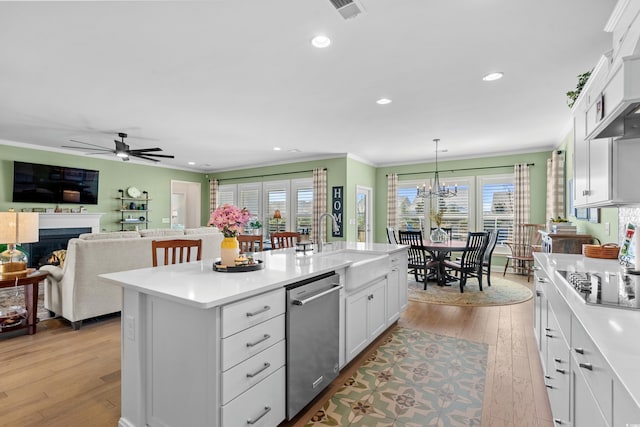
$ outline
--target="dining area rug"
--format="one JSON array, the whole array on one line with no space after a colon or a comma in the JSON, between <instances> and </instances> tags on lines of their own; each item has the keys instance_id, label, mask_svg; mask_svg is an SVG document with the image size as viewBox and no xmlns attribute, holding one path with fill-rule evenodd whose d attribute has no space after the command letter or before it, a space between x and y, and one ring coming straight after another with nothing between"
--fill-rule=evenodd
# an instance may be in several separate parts
<instances>
[{"instance_id":1,"label":"dining area rug","mask_svg":"<svg viewBox=\"0 0 640 427\"><path fill-rule=\"evenodd\" d=\"M492 286L487 286L487 282L483 280L483 291L480 292L476 277L468 279L463 293L461 293L458 282L453 282L448 286L440 286L430 281L425 291L423 283L409 280L408 295L409 300L425 303L460 306L494 306L516 304L528 301L533 297L533 293L528 287L504 278L491 276Z\"/></svg>"},{"instance_id":2,"label":"dining area rug","mask_svg":"<svg viewBox=\"0 0 640 427\"><path fill-rule=\"evenodd\" d=\"M482 343L401 327L397 327L355 372L315 414L304 427L333 426L367 427L378 426L478 426L481 422L488 352L488 346Z\"/></svg>"}]
</instances>

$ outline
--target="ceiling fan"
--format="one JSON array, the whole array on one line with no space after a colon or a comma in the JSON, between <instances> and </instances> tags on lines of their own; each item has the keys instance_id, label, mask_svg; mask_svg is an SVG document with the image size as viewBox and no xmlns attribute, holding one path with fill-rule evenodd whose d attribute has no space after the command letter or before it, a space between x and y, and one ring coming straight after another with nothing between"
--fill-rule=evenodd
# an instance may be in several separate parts
<instances>
[{"instance_id":1,"label":"ceiling fan","mask_svg":"<svg viewBox=\"0 0 640 427\"><path fill-rule=\"evenodd\" d=\"M119 132L118 135L122 140L114 140L115 144L115 149L111 149L98 145L76 140L69 140L72 142L88 145L96 148L72 146L62 146L62 147L82 150L86 150L88 155L95 154L113 153L124 161L128 161L132 157L136 157L155 162L160 161L155 158L172 158L176 157L172 155L154 154L156 152L162 151L162 149L158 147L139 149L130 149L129 145L124 142L126 137L129 136L125 133Z\"/></svg>"}]
</instances>

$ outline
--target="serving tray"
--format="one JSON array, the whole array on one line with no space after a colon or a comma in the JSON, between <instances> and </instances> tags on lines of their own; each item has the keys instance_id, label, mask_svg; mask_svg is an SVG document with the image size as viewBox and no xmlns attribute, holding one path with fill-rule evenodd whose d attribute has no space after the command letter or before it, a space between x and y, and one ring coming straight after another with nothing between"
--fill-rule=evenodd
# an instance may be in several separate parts
<instances>
[{"instance_id":1,"label":"serving tray","mask_svg":"<svg viewBox=\"0 0 640 427\"><path fill-rule=\"evenodd\" d=\"M231 273L240 272L244 272L255 271L260 270L264 268L264 264L262 260L254 260L254 264L247 265L233 266L225 266L221 265L219 261L214 262L213 267L214 271Z\"/></svg>"}]
</instances>

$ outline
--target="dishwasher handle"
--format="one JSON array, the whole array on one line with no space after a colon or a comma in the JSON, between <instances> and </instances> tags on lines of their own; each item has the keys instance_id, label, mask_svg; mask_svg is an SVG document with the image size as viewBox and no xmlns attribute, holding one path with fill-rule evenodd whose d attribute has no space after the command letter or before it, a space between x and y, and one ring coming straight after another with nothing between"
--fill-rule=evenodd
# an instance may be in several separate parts
<instances>
[{"instance_id":1,"label":"dishwasher handle","mask_svg":"<svg viewBox=\"0 0 640 427\"><path fill-rule=\"evenodd\" d=\"M308 298L300 300L301 299L296 299L292 301L292 304L295 305L301 306L326 295L339 290L343 288L343 286L338 284L332 284L334 285L330 288L326 290Z\"/></svg>"}]
</instances>

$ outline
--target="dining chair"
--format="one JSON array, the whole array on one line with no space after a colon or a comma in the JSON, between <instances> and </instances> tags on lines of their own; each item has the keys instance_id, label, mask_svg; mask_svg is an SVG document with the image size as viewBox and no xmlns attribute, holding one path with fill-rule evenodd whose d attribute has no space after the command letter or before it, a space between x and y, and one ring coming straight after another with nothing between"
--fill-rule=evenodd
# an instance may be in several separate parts
<instances>
[{"instance_id":1,"label":"dining chair","mask_svg":"<svg viewBox=\"0 0 640 427\"><path fill-rule=\"evenodd\" d=\"M164 265L166 265L187 262L191 262L191 256L192 248L194 248L196 252L196 261L200 261L202 253L202 239L174 239L170 240L152 240L152 259L153 267L158 267L158 250L161 249L163 254Z\"/></svg>"},{"instance_id":2,"label":"dining chair","mask_svg":"<svg viewBox=\"0 0 640 427\"><path fill-rule=\"evenodd\" d=\"M300 233L296 232L275 232L271 234L271 249L277 249L295 247L296 242L300 240Z\"/></svg>"},{"instance_id":3,"label":"dining chair","mask_svg":"<svg viewBox=\"0 0 640 427\"><path fill-rule=\"evenodd\" d=\"M396 237L395 231L393 227L386 227L386 228L388 243L393 244L398 244L398 240Z\"/></svg>"},{"instance_id":4,"label":"dining chair","mask_svg":"<svg viewBox=\"0 0 640 427\"><path fill-rule=\"evenodd\" d=\"M407 231L399 230L398 235L400 244L409 245L408 254L408 273L414 273L415 281L419 282L419 276L423 277L424 288L426 291L430 271L436 264L423 245L422 231Z\"/></svg>"},{"instance_id":5,"label":"dining chair","mask_svg":"<svg viewBox=\"0 0 640 427\"><path fill-rule=\"evenodd\" d=\"M479 290L482 291L482 280L484 255L489 241L489 232L469 232L467 235L467 241L466 246L459 261L445 260L444 263L445 267L460 273L460 292L464 293L464 287L469 277L474 277L478 278Z\"/></svg>"},{"instance_id":6,"label":"dining chair","mask_svg":"<svg viewBox=\"0 0 640 427\"><path fill-rule=\"evenodd\" d=\"M540 250L542 237L538 231L543 230L547 227L543 224L516 224L514 228L513 240L505 243L511 251L511 254L506 257L506 261L503 276L505 275L511 260L511 265L516 273L526 272L527 276L527 281L529 282L533 269L534 258L532 253Z\"/></svg>"},{"instance_id":7,"label":"dining chair","mask_svg":"<svg viewBox=\"0 0 640 427\"><path fill-rule=\"evenodd\" d=\"M237 238L239 245L240 253L260 252L263 251L263 241L261 235L238 235Z\"/></svg>"},{"instance_id":8,"label":"dining chair","mask_svg":"<svg viewBox=\"0 0 640 427\"><path fill-rule=\"evenodd\" d=\"M484 254L482 266L483 266L483 272L486 276L487 280L487 285L491 286L490 276L492 255L496 246L499 234L499 230L492 230L489 235L487 247Z\"/></svg>"}]
</instances>

